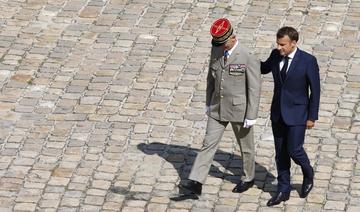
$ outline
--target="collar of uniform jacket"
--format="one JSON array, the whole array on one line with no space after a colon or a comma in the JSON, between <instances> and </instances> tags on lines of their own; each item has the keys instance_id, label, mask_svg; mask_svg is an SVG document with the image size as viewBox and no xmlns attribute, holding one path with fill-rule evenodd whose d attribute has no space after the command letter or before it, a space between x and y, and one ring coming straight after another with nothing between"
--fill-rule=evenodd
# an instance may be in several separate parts
<instances>
[{"instance_id":1,"label":"collar of uniform jacket","mask_svg":"<svg viewBox=\"0 0 360 212\"><path fill-rule=\"evenodd\" d=\"M234 46L229 50L228 51L228 57L230 57L230 56L234 50L237 46L238 44L238 40L236 40L236 42Z\"/></svg>"}]
</instances>

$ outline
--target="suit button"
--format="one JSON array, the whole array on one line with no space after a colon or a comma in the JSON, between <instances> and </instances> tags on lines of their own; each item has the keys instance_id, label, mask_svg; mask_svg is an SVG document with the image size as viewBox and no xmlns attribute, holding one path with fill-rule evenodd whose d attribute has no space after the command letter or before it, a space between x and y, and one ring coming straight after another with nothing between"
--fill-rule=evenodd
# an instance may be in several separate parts
<instances>
[{"instance_id":1,"label":"suit button","mask_svg":"<svg viewBox=\"0 0 360 212\"><path fill-rule=\"evenodd\" d=\"M219 96L222 98L223 98L223 95Z\"/></svg>"}]
</instances>

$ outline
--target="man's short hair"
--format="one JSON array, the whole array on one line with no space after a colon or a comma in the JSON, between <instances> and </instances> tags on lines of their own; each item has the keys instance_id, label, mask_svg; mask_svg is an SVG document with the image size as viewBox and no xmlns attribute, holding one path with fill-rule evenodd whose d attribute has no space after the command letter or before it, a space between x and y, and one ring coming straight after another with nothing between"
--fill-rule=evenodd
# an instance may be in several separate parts
<instances>
[{"instance_id":1,"label":"man's short hair","mask_svg":"<svg viewBox=\"0 0 360 212\"><path fill-rule=\"evenodd\" d=\"M295 40L297 42L299 38L299 33L292 27L286 26L281 28L280 28L277 33L276 35L277 39L280 39L287 35L290 39L290 40L294 41Z\"/></svg>"}]
</instances>

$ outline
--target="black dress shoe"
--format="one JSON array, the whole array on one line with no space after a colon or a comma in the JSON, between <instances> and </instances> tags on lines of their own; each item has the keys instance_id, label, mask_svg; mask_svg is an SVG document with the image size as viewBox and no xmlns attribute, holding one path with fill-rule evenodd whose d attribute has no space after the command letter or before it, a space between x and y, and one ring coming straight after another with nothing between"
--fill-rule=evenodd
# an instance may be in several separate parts
<instances>
[{"instance_id":1,"label":"black dress shoe","mask_svg":"<svg viewBox=\"0 0 360 212\"><path fill-rule=\"evenodd\" d=\"M304 178L302 186L302 188L300 196L302 198L306 198L312 189L313 187L313 178Z\"/></svg>"},{"instance_id":2,"label":"black dress shoe","mask_svg":"<svg viewBox=\"0 0 360 212\"><path fill-rule=\"evenodd\" d=\"M247 190L253 186L254 184L254 180L247 182L241 181L236 185L232 191L232 192L237 193L241 193Z\"/></svg>"},{"instance_id":3,"label":"black dress shoe","mask_svg":"<svg viewBox=\"0 0 360 212\"><path fill-rule=\"evenodd\" d=\"M267 206L271 206L280 204L283 201L285 201L289 199L290 193L291 192L279 192L274 196L267 202Z\"/></svg>"},{"instance_id":4,"label":"black dress shoe","mask_svg":"<svg viewBox=\"0 0 360 212\"><path fill-rule=\"evenodd\" d=\"M312 189L313 187L314 172L313 168L311 168L312 170L312 175L310 176L305 177L304 175L304 177L302 185L302 187L300 195L301 198L306 198Z\"/></svg>"},{"instance_id":5,"label":"black dress shoe","mask_svg":"<svg viewBox=\"0 0 360 212\"><path fill-rule=\"evenodd\" d=\"M190 180L188 182L184 184L180 184L178 187L181 189L185 190L187 193L192 194L201 195L202 189L202 184L196 181Z\"/></svg>"}]
</instances>

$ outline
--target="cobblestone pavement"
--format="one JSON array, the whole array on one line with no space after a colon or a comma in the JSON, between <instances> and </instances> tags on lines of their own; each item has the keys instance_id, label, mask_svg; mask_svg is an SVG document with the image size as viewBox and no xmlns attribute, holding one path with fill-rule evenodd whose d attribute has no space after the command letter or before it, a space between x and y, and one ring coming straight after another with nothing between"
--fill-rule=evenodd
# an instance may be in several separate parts
<instances>
[{"instance_id":1,"label":"cobblestone pavement","mask_svg":"<svg viewBox=\"0 0 360 212\"><path fill-rule=\"evenodd\" d=\"M359 99L360 91L360 0L281 0L277 1L245 0L0 0L0 211L147 211L151 212L216 211L360 211L360 103ZM273 140L269 120L269 110L272 93L272 75L263 76L261 104L255 131L257 153L256 186L241 195L230 192L239 179L241 155L230 127L226 131L199 200L172 201L168 198L177 194L177 182L187 177L197 151L201 146L207 118L204 113L205 85L211 38L209 32L210 24L218 17L228 17L232 22L242 45L247 46L262 60L266 58L275 44L275 34L278 28L289 24L300 31L299 47L314 54L318 59L321 71L322 92L319 121L314 129L307 132L306 147L316 172L314 189L307 199L300 199L298 193L302 180L301 170L295 164L292 168L292 184L294 189L288 202L269 209L265 204L276 188Z\"/></svg>"}]
</instances>

